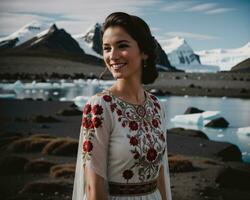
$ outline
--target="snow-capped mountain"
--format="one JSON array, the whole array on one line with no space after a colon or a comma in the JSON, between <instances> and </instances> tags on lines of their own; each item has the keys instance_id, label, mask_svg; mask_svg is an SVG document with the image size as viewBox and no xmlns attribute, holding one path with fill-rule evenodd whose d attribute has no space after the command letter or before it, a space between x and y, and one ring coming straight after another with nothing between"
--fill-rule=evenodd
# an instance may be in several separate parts
<instances>
[{"instance_id":1,"label":"snow-capped mountain","mask_svg":"<svg viewBox=\"0 0 250 200\"><path fill-rule=\"evenodd\" d=\"M242 47L233 49L220 49L204 50L195 52L200 56L201 63L211 65L216 65L220 67L220 70L227 71L228 71L234 66L242 61L248 59L246 58L250 58L250 42L247 43L247 44Z\"/></svg>"},{"instance_id":2,"label":"snow-capped mountain","mask_svg":"<svg viewBox=\"0 0 250 200\"><path fill-rule=\"evenodd\" d=\"M102 55L102 51L101 36L101 25L100 23L96 23L92 26L90 26L90 28L83 34L73 36L79 43L82 48L86 48L86 46L87 46L96 53L100 55Z\"/></svg>"},{"instance_id":3,"label":"snow-capped mountain","mask_svg":"<svg viewBox=\"0 0 250 200\"><path fill-rule=\"evenodd\" d=\"M102 58L102 53L100 37L101 32L101 25L98 23L96 23L88 29L85 33L81 34L76 34L72 36L79 44L80 46L86 54L92 55L97 57Z\"/></svg>"},{"instance_id":4,"label":"snow-capped mountain","mask_svg":"<svg viewBox=\"0 0 250 200\"><path fill-rule=\"evenodd\" d=\"M47 53L71 54L73 53L80 54L84 57L88 57L88 60L93 60L98 63L101 63L102 54L101 33L101 24L97 23L90 27L85 33L81 34L77 34L72 36L63 29L58 29L55 24L44 24L37 22L33 22L23 27L23 28L7 37L0 39L0 50L8 50L8 52L17 52L28 51L34 53ZM156 39L157 47L156 51L157 55L156 63L159 69L165 71L177 71L175 67L171 66L167 55L160 45Z\"/></svg>"},{"instance_id":5,"label":"snow-capped mountain","mask_svg":"<svg viewBox=\"0 0 250 200\"><path fill-rule=\"evenodd\" d=\"M162 45L164 50L166 53L171 64L172 65L179 69L183 70L187 72L216 72L220 69L216 66L206 65L201 64L200 59L198 55L194 53L193 49L187 43L184 38L177 36L176 37L162 41Z\"/></svg>"},{"instance_id":6,"label":"snow-capped mountain","mask_svg":"<svg viewBox=\"0 0 250 200\"><path fill-rule=\"evenodd\" d=\"M84 54L84 52L80 47L78 43L73 39L69 33L68 33L63 29L58 29L56 25L54 23L49 29L38 34L31 39L17 46L15 49L20 51L21 50L35 50L41 52L70 53L75 53Z\"/></svg>"},{"instance_id":7,"label":"snow-capped mountain","mask_svg":"<svg viewBox=\"0 0 250 200\"><path fill-rule=\"evenodd\" d=\"M167 54L170 62L174 65L185 65L196 64L200 64L199 56L196 55L192 49L185 40L185 39L178 36L167 40L166 40L162 43L163 47L163 48Z\"/></svg>"},{"instance_id":8,"label":"snow-capped mountain","mask_svg":"<svg viewBox=\"0 0 250 200\"><path fill-rule=\"evenodd\" d=\"M34 22L29 23L10 35L9 36L0 38L0 46L1 46L7 42L16 40L15 44L12 47L17 46L27 41L36 36L38 35L36 34L40 34L40 36L47 33L47 32L52 24L53 23L44 23L36 21L32 21Z\"/></svg>"}]
</instances>

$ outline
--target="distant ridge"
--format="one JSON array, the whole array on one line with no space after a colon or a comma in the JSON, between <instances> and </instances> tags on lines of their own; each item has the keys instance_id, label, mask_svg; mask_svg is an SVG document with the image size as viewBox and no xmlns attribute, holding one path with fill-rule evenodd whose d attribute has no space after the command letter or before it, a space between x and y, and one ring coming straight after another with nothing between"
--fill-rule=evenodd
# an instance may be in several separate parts
<instances>
[{"instance_id":1,"label":"distant ridge","mask_svg":"<svg viewBox=\"0 0 250 200\"><path fill-rule=\"evenodd\" d=\"M215 65L219 66L221 71L228 71L234 66L250 57L250 42L239 48L231 49L220 49L204 50L195 52L200 56L200 58L202 63L205 64L211 65Z\"/></svg>"},{"instance_id":2,"label":"distant ridge","mask_svg":"<svg viewBox=\"0 0 250 200\"><path fill-rule=\"evenodd\" d=\"M236 66L232 67L231 71L236 72L250 72L250 58L247 59L237 64Z\"/></svg>"}]
</instances>

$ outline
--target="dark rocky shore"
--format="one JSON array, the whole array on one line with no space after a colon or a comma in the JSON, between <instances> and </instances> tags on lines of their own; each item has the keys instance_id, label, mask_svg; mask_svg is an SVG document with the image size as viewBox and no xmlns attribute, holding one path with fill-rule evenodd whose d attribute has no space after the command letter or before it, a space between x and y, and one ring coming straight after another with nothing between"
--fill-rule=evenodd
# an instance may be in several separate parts
<instances>
[{"instance_id":1,"label":"dark rocky shore","mask_svg":"<svg viewBox=\"0 0 250 200\"><path fill-rule=\"evenodd\" d=\"M74 105L70 102L39 101L25 100L0 100L0 121L1 125L0 130L0 151L1 155L0 164L0 193L1 199L16 200L40 199L47 200L62 200L71 199L79 131L81 120L81 112L77 111ZM250 193L250 164L243 163L241 159L241 154L238 148L234 145L222 142L216 142L208 140L205 134L191 130L186 130L179 128L168 130L168 155L170 167L171 184L173 200L201 200L205 199L214 200L245 200L249 199Z\"/></svg>"}]
</instances>

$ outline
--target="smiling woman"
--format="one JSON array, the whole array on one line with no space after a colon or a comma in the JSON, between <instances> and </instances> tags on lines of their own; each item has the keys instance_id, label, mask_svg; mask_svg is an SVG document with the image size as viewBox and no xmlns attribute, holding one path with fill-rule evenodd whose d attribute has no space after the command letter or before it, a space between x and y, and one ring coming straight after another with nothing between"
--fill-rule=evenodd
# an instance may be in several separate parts
<instances>
[{"instance_id":1,"label":"smiling woman","mask_svg":"<svg viewBox=\"0 0 250 200\"><path fill-rule=\"evenodd\" d=\"M91 97L84 107L80 137L74 185L73 200L163 200L172 200L171 194L167 156L167 143L165 110L156 97L143 89L143 84L147 84L151 83L156 79L158 74L155 65L155 42L148 26L143 20L138 17L119 12L111 14L107 17L103 26L102 36L103 46L103 56L106 65L116 80L115 84L108 89Z\"/></svg>"}]
</instances>

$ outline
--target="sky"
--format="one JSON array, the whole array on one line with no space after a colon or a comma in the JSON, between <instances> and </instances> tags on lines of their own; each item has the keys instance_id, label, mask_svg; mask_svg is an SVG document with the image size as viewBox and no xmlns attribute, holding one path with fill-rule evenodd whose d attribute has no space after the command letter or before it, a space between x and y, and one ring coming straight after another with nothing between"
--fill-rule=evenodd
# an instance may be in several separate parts
<instances>
[{"instance_id":1,"label":"sky","mask_svg":"<svg viewBox=\"0 0 250 200\"><path fill-rule=\"evenodd\" d=\"M139 16L147 22L155 38L161 43L170 38L177 36L183 37L193 49L193 51L223 48L221 49L238 48L250 42L250 0L44 0L40 1L36 0L0 0L0 37L6 36L16 31L25 25L35 20L46 23L55 22L58 27L63 28L68 32L72 34L84 33L88 28L97 22L102 23L107 15L113 12L120 11Z\"/></svg>"}]
</instances>

